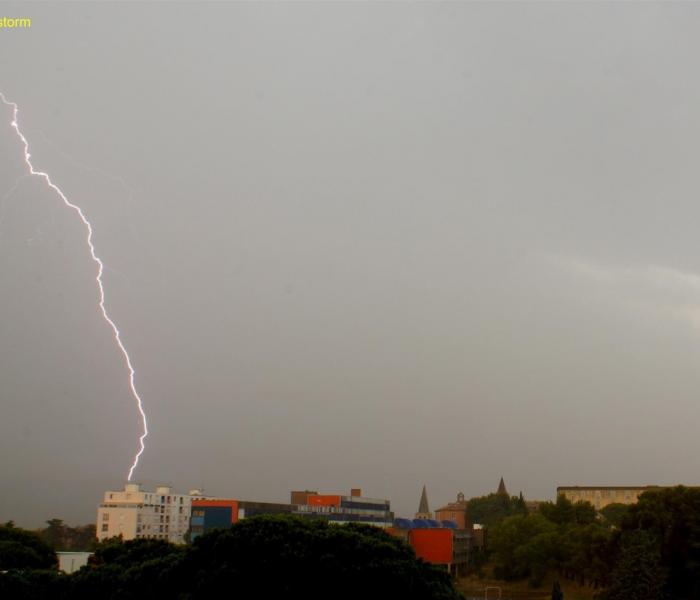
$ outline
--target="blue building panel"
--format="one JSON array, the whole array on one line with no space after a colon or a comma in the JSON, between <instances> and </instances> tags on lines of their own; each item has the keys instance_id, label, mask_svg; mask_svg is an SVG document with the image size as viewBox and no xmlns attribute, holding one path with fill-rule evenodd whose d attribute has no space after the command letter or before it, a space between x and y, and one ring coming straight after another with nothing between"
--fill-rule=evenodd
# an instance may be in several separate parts
<instances>
[{"instance_id":1,"label":"blue building panel","mask_svg":"<svg viewBox=\"0 0 700 600\"><path fill-rule=\"evenodd\" d=\"M208 531L215 528L227 528L231 526L232 518L232 508L227 506L215 507L203 507L204 513L204 523L203 523L205 531Z\"/></svg>"}]
</instances>

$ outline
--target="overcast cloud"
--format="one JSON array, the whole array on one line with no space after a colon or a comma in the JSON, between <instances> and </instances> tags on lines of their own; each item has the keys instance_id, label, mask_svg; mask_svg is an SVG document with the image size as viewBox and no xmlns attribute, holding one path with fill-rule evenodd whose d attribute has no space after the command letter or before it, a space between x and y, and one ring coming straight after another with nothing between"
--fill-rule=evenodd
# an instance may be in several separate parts
<instances>
[{"instance_id":1,"label":"overcast cloud","mask_svg":"<svg viewBox=\"0 0 700 600\"><path fill-rule=\"evenodd\" d=\"M552 498L557 484L699 484L700 212L697 159L700 154L700 6L694 3L164 3L1 3L0 14L33 18L31 30L0 30L0 91L20 106L20 124L31 143L33 160L85 211L95 228L95 245L106 266L107 303L132 355L152 432L135 478L149 485L169 481L180 490L203 485L208 493L252 500L286 501L290 489L305 488L333 492L361 486L366 495L390 498L397 514L412 515L425 482L433 509L462 491L468 496L487 494L503 475L510 491L534 499ZM97 308L97 291L82 224L39 179L19 179L25 173L9 110L2 108L0 125L0 519L34 526L51 517L90 523L104 490L121 486L138 443L139 423L121 356Z\"/></svg>"}]
</instances>

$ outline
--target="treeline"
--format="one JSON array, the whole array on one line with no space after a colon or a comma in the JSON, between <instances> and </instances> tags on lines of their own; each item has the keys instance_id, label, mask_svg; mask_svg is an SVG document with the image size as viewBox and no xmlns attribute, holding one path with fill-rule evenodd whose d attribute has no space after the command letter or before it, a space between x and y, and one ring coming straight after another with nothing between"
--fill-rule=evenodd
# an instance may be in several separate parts
<instances>
[{"instance_id":1,"label":"treeline","mask_svg":"<svg viewBox=\"0 0 700 600\"><path fill-rule=\"evenodd\" d=\"M586 502L572 503L561 495L555 503L542 503L537 513L506 517L489 531L489 549L494 567L493 573L496 578L510 580L529 578L533 585L538 586L549 572L556 570L563 577L576 580L581 584L588 584L598 587L604 585L608 572L610 542L612 535L611 525L604 519L599 519L593 506Z\"/></svg>"},{"instance_id":2,"label":"treeline","mask_svg":"<svg viewBox=\"0 0 700 600\"><path fill-rule=\"evenodd\" d=\"M472 523L477 523L485 527L490 527L500 522L507 517L518 515L528 515L528 509L522 494L511 497L505 494L493 493L486 496L471 498L468 502L468 509L469 517Z\"/></svg>"},{"instance_id":3,"label":"treeline","mask_svg":"<svg viewBox=\"0 0 700 600\"><path fill-rule=\"evenodd\" d=\"M540 584L548 573L557 572L560 577L572 579L600 590L601 600L697 600L700 596L700 490L681 487L645 492L633 506L611 505L598 514L588 502L572 503L561 495L555 503L541 503L538 512L505 517L489 530L489 553L495 577L506 580L529 579L534 586Z\"/></svg>"},{"instance_id":4,"label":"treeline","mask_svg":"<svg viewBox=\"0 0 700 600\"><path fill-rule=\"evenodd\" d=\"M63 520L54 518L46 521L47 525L45 528L41 528L35 531L41 541L45 542L53 551L79 551L90 552L94 550L97 544L96 527L94 524L72 527L64 524ZM9 521L3 526L7 528L13 528L15 532L25 531L16 527L13 521Z\"/></svg>"},{"instance_id":5,"label":"treeline","mask_svg":"<svg viewBox=\"0 0 700 600\"><path fill-rule=\"evenodd\" d=\"M324 521L285 516L263 516L244 520L228 528L207 533L186 546L176 546L161 540L108 540L99 544L89 564L73 575L60 574L52 569L56 556L38 536L9 527L0 526L0 597L21 600L80 600L84 599L127 600L150 597L194 600L231 596L258 598L293 598L331 595L342 600L353 598L397 598L417 600L456 600L460 599L447 572L416 558L410 546L380 529L365 525L332 525ZM38 560L23 562L21 545L32 547ZM5 541L15 539L18 545L1 550Z\"/></svg>"},{"instance_id":6,"label":"treeline","mask_svg":"<svg viewBox=\"0 0 700 600\"><path fill-rule=\"evenodd\" d=\"M93 524L82 526L72 527L64 524L63 520L54 518L47 521L47 527L39 530L38 534L40 538L56 551L93 551L97 545L96 532L96 526Z\"/></svg>"}]
</instances>

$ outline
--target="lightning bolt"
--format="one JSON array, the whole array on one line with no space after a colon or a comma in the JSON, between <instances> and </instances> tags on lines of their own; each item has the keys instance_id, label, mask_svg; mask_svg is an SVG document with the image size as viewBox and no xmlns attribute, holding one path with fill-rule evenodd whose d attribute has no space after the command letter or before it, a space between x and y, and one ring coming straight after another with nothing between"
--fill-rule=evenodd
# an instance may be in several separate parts
<instances>
[{"instance_id":1,"label":"lightning bolt","mask_svg":"<svg viewBox=\"0 0 700 600\"><path fill-rule=\"evenodd\" d=\"M130 481L141 457L145 449L145 440L148 435L147 420L142 400L135 387L135 372L128 352L121 338L120 331L107 312L105 305L105 295L102 277L104 270L103 262L97 255L92 241L93 235L93 228L80 207L72 203L58 186L51 179L47 172L36 171L30 159L29 144L27 139L19 128L18 119L19 108L16 103L8 101L2 92L0 92L0 99L6 106L11 107L13 113L11 125L23 145L24 159L30 175L43 179L48 187L56 193L67 207L75 211L87 230L87 236L86 240L92 259L97 266L97 274L95 278L99 292L99 307L104 319L111 329L115 340L123 355L129 375L129 383L131 392L136 402L141 419L143 432L139 439L139 447L128 472L127 480Z\"/></svg>"}]
</instances>

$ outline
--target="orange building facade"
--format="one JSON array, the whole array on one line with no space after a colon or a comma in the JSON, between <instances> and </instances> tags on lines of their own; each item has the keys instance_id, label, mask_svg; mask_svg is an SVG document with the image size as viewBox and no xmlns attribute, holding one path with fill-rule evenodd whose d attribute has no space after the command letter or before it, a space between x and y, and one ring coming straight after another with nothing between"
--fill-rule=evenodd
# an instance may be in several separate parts
<instances>
[{"instance_id":1,"label":"orange building facade","mask_svg":"<svg viewBox=\"0 0 700 600\"><path fill-rule=\"evenodd\" d=\"M450 565L453 561L453 530L444 528L446 529L413 529L408 532L408 542L413 548L417 557L434 564L439 564Z\"/></svg>"},{"instance_id":2,"label":"orange building facade","mask_svg":"<svg viewBox=\"0 0 700 600\"><path fill-rule=\"evenodd\" d=\"M396 519L393 527L387 529L388 533L403 540L412 547L417 557L433 564L443 566L448 572L454 576L462 575L466 573L473 536L471 531L462 529L455 529L453 524L442 524L433 520L424 520Z\"/></svg>"},{"instance_id":3,"label":"orange building facade","mask_svg":"<svg viewBox=\"0 0 700 600\"><path fill-rule=\"evenodd\" d=\"M468 503L465 499L463 493L458 493L456 502L451 502L435 511L435 516L436 520L441 521L449 520L455 522L457 526L457 529L471 529L471 524L468 515Z\"/></svg>"}]
</instances>

